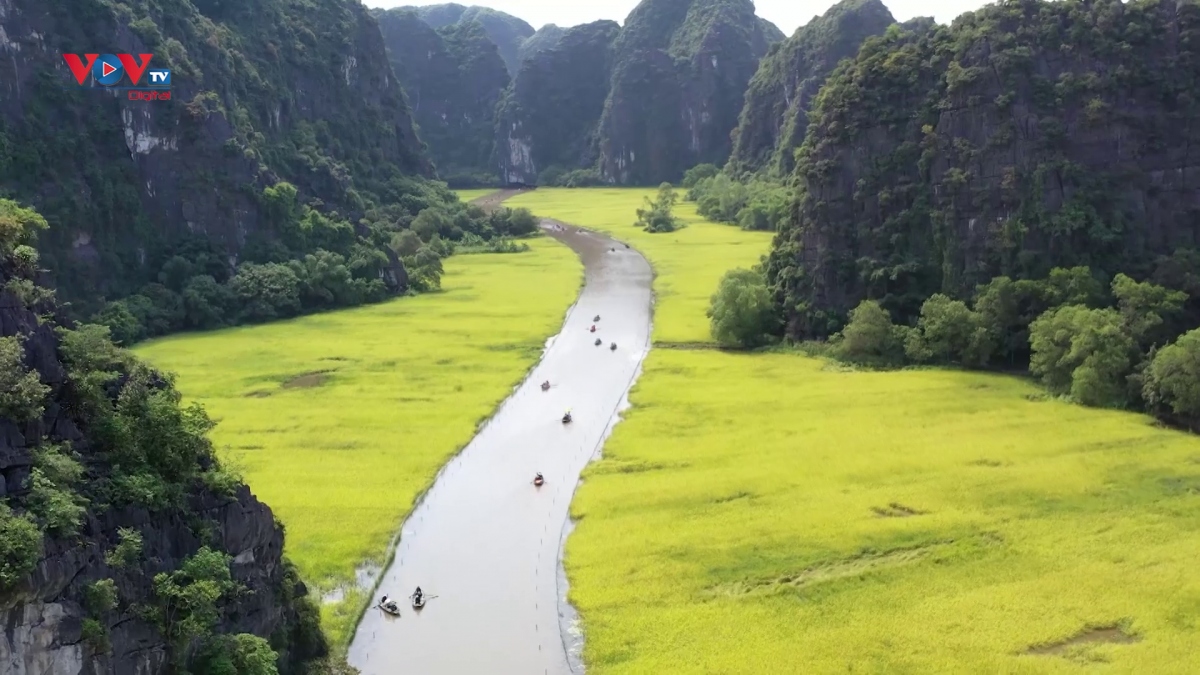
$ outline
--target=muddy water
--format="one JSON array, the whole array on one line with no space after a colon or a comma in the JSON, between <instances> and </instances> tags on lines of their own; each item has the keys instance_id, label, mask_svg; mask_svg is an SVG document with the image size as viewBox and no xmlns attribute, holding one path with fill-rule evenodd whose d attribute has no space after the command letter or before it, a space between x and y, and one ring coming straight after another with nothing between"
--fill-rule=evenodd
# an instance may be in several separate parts
<instances>
[{"instance_id":1,"label":"muddy water","mask_svg":"<svg viewBox=\"0 0 1200 675\"><path fill-rule=\"evenodd\" d=\"M578 252L586 267L586 286L542 360L462 453L444 468L432 488L404 525L393 565L384 573L378 593L405 599L418 584L430 599L419 612L403 600L400 618L372 609L364 616L349 650L349 662L365 675L490 673L523 675L571 673L560 623L558 557L570 500L582 469L595 454L649 347L652 271L642 255L600 235L542 221L552 235ZM539 489L532 485L533 475L540 471L547 481ZM575 420L566 426L559 421L568 408ZM596 314L602 315L595 334L588 331ZM554 386L544 393L539 384L546 379Z\"/></svg>"}]
</instances>

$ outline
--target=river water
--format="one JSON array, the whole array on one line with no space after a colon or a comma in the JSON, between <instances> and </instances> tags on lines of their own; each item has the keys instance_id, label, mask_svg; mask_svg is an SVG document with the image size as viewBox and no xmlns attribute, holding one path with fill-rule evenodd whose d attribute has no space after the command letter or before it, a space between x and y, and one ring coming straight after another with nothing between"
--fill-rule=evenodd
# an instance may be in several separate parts
<instances>
[{"instance_id":1,"label":"river water","mask_svg":"<svg viewBox=\"0 0 1200 675\"><path fill-rule=\"evenodd\" d=\"M573 672L567 650L572 638L564 630L571 612L563 600L558 558L569 506L580 472L596 453L649 348L652 270L641 254L598 234L543 220L548 233L577 252L585 265L586 283L560 334L553 338L539 364L465 449L442 469L432 488L405 522L393 564L384 572L378 593L405 599L419 585L429 599L423 609L415 610L403 599L399 618L372 607L357 628L347 659L365 675L438 674L564 675ZM533 475L540 471L547 481L540 489L532 486ZM560 417L570 408L575 421L564 426ZM553 383L549 392L539 389L545 379Z\"/></svg>"}]
</instances>

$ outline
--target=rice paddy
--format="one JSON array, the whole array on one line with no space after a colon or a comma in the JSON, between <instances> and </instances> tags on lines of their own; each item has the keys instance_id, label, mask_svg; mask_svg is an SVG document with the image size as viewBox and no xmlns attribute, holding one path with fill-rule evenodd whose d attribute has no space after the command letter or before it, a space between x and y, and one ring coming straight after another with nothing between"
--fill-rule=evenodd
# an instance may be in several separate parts
<instances>
[{"instance_id":1,"label":"rice paddy","mask_svg":"<svg viewBox=\"0 0 1200 675\"><path fill-rule=\"evenodd\" d=\"M366 599L364 584L356 583L356 572L385 562L389 543L420 493L429 486L441 465L473 436L477 422L487 417L538 359L546 338L557 332L582 280L581 267L573 252L547 238L539 238L529 253L456 256L446 260L442 292L270 324L171 337L141 345L135 350L158 367L177 373L179 389L191 400L201 401L218 424L212 436L224 459L240 469L254 493L271 507L287 528L286 551L309 584L335 600L324 605L324 626L335 644L344 644Z\"/></svg>"},{"instance_id":2,"label":"rice paddy","mask_svg":"<svg viewBox=\"0 0 1200 675\"><path fill-rule=\"evenodd\" d=\"M455 190L453 191L459 198L462 202L469 202L474 200L494 193L499 190L495 188L486 188L484 189L469 189Z\"/></svg>"},{"instance_id":3,"label":"rice paddy","mask_svg":"<svg viewBox=\"0 0 1200 675\"><path fill-rule=\"evenodd\" d=\"M653 189L584 189L540 188L514 196L505 203L510 207L527 207L537 215L608 233L640 250L653 265L656 275L654 287L656 296L654 338L658 343L710 343L709 322L705 314L720 279L728 269L755 265L767 251L773 234L765 232L746 232L735 226L709 222L696 214L694 203L680 202L674 211L688 226L671 233L650 234L633 225L644 198L655 193Z\"/></svg>"},{"instance_id":4,"label":"rice paddy","mask_svg":"<svg viewBox=\"0 0 1200 675\"><path fill-rule=\"evenodd\" d=\"M931 370L888 373L850 372L798 355L660 349L653 351L632 397L633 407L604 448L604 458L589 468L572 507L579 524L566 547L571 599L583 616L589 672L602 673L1000 673L1073 673L1104 666L1106 672L1200 673L1200 438L1156 427L1149 417L1048 401L1034 385L1004 376Z\"/></svg>"}]
</instances>

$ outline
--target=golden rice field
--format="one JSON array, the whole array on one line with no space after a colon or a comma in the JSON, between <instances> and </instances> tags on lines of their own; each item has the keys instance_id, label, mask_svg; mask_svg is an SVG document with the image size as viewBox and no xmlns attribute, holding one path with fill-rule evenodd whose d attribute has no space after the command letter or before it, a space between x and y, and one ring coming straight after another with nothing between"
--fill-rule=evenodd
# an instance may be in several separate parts
<instances>
[{"instance_id":1,"label":"golden rice field","mask_svg":"<svg viewBox=\"0 0 1200 675\"><path fill-rule=\"evenodd\" d=\"M462 202L469 202L474 200L494 193L499 190L495 188L486 188L484 189L469 189L455 190L453 191L459 198Z\"/></svg>"},{"instance_id":2,"label":"golden rice field","mask_svg":"<svg viewBox=\"0 0 1200 675\"><path fill-rule=\"evenodd\" d=\"M365 562L384 563L389 543L418 496L430 483L441 465L473 436L477 422L489 415L539 357L546 338L556 332L581 283L582 267L570 250L546 238L532 240L533 253L456 256L446 260L442 292L271 324L172 337L140 345L135 351L159 367L177 373L179 387L189 399L200 401L219 424L211 435L224 457L238 465L255 494L271 506L287 528L287 554L296 562L305 580L321 590L350 586L357 568ZM335 644L345 643L366 599L365 592L351 590L343 601L324 605L324 626Z\"/></svg>"},{"instance_id":3,"label":"golden rice field","mask_svg":"<svg viewBox=\"0 0 1200 675\"><path fill-rule=\"evenodd\" d=\"M767 252L773 235L765 232L746 232L735 226L709 222L696 214L694 203L681 202L674 211L689 226L671 233L650 234L633 225L644 198L655 193L655 189L591 189L541 188L515 196L504 203L509 206L530 208L537 215L608 233L640 250L652 264L656 273L655 286L654 339L658 342L712 342L705 312L720 279L728 269L753 266Z\"/></svg>"},{"instance_id":4,"label":"golden rice field","mask_svg":"<svg viewBox=\"0 0 1200 675\"><path fill-rule=\"evenodd\" d=\"M1200 438L1158 428L1145 416L1085 408L1044 398L1032 384L1002 376L944 371L842 372L815 359L784 353L742 355L708 351L658 349L652 353L632 398L634 406L604 448L604 458L589 468L572 510L580 525L566 545L570 595L584 619L589 673L1079 673L1196 673L1200 662Z\"/></svg>"}]
</instances>

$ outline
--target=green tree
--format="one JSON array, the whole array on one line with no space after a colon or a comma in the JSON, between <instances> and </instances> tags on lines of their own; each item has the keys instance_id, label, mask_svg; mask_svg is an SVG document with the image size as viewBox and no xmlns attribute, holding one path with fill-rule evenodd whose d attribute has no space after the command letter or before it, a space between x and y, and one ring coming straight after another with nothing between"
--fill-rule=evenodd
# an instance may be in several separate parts
<instances>
[{"instance_id":1,"label":"green tree","mask_svg":"<svg viewBox=\"0 0 1200 675\"><path fill-rule=\"evenodd\" d=\"M851 310L848 323L834 342L834 353L842 359L869 365L886 365L898 363L903 357L904 332L894 325L888 312L875 300L864 300L855 309Z\"/></svg>"},{"instance_id":2,"label":"green tree","mask_svg":"<svg viewBox=\"0 0 1200 675\"><path fill-rule=\"evenodd\" d=\"M715 294L711 298L707 315L711 320L711 335L721 345L732 347L753 348L767 343L778 325L771 295L766 286L765 279L759 271L745 269L735 269L727 272L722 279Z\"/></svg>"},{"instance_id":3,"label":"green tree","mask_svg":"<svg viewBox=\"0 0 1200 675\"><path fill-rule=\"evenodd\" d=\"M1091 406L1123 406L1127 401L1126 379L1132 368L1131 355L1136 345L1125 330L1120 313L1111 309L1093 309L1080 305L1068 305L1047 312L1032 323L1030 331L1032 352L1030 370L1054 393L1067 394L1080 403Z\"/></svg>"},{"instance_id":4,"label":"green tree","mask_svg":"<svg viewBox=\"0 0 1200 675\"><path fill-rule=\"evenodd\" d=\"M0 256L6 256L13 251L17 245L30 243L40 231L46 230L48 226L46 220L35 210L22 207L16 202L6 199L0 199Z\"/></svg>"},{"instance_id":5,"label":"green tree","mask_svg":"<svg viewBox=\"0 0 1200 675\"><path fill-rule=\"evenodd\" d=\"M184 560L179 569L169 573L159 573L154 577L153 584L157 601L156 610L158 621L171 644L173 654L180 663L185 657L186 647L194 641L207 638L220 618L219 603L241 587L231 577L229 565L232 558L223 552L204 547Z\"/></svg>"},{"instance_id":6,"label":"green tree","mask_svg":"<svg viewBox=\"0 0 1200 675\"><path fill-rule=\"evenodd\" d=\"M241 308L240 314L245 320L262 321L291 316L297 313L301 307L299 292L299 280L293 270L283 264L270 263L262 265L243 264L230 282L230 287Z\"/></svg>"},{"instance_id":7,"label":"green tree","mask_svg":"<svg viewBox=\"0 0 1200 675\"><path fill-rule=\"evenodd\" d=\"M125 299L107 303L102 310L92 317L92 322L108 327L114 340L123 345L131 345L144 337L146 333L145 328L135 315L131 311Z\"/></svg>"},{"instance_id":8,"label":"green tree","mask_svg":"<svg viewBox=\"0 0 1200 675\"><path fill-rule=\"evenodd\" d=\"M1117 274L1112 283L1112 292L1117 301L1118 307L1127 332L1139 345L1146 346L1163 343L1171 336L1168 321L1180 313L1187 298L1187 294L1179 291L1174 291L1149 282L1138 282L1123 274Z\"/></svg>"},{"instance_id":9,"label":"green tree","mask_svg":"<svg viewBox=\"0 0 1200 675\"><path fill-rule=\"evenodd\" d=\"M392 237L390 244L391 249L402 258L412 257L421 248L422 244L421 238L414 231L405 229L398 232Z\"/></svg>"},{"instance_id":10,"label":"green tree","mask_svg":"<svg viewBox=\"0 0 1200 675\"><path fill-rule=\"evenodd\" d=\"M682 181L681 186L686 189L691 189L702 180L710 178L720 173L720 169L715 165L706 163L697 165L686 171Z\"/></svg>"},{"instance_id":11,"label":"green tree","mask_svg":"<svg viewBox=\"0 0 1200 675\"><path fill-rule=\"evenodd\" d=\"M217 282L211 275L198 275L187 280L182 291L186 325L193 328L210 328L228 324L229 315L236 303L233 292L229 286Z\"/></svg>"},{"instance_id":12,"label":"green tree","mask_svg":"<svg viewBox=\"0 0 1200 675\"><path fill-rule=\"evenodd\" d=\"M410 228L418 235L423 242L429 242L434 235L439 235L446 238L455 226L446 212L440 208L428 208L421 211L413 221Z\"/></svg>"},{"instance_id":13,"label":"green tree","mask_svg":"<svg viewBox=\"0 0 1200 675\"><path fill-rule=\"evenodd\" d=\"M440 289L440 281L444 270L440 256L428 246L423 246L415 255L403 262L409 274L409 283L413 290L420 292L428 292Z\"/></svg>"},{"instance_id":14,"label":"green tree","mask_svg":"<svg viewBox=\"0 0 1200 675\"><path fill-rule=\"evenodd\" d=\"M1080 305L1096 308L1107 305L1104 285L1099 281L1088 267L1081 266L1072 268L1053 268L1044 284L1046 291L1047 309L1068 305Z\"/></svg>"},{"instance_id":15,"label":"green tree","mask_svg":"<svg viewBox=\"0 0 1200 675\"><path fill-rule=\"evenodd\" d=\"M1143 396L1150 406L1163 412L1168 411L1175 417L1195 429L1200 430L1200 328L1186 333L1173 343L1157 351L1144 374Z\"/></svg>"},{"instance_id":16,"label":"green tree","mask_svg":"<svg viewBox=\"0 0 1200 675\"><path fill-rule=\"evenodd\" d=\"M905 347L907 357L918 362L950 363L962 361L972 345L978 323L974 313L964 303L936 293L923 303L916 329L910 332Z\"/></svg>"},{"instance_id":17,"label":"green tree","mask_svg":"<svg viewBox=\"0 0 1200 675\"><path fill-rule=\"evenodd\" d=\"M677 201L677 195L673 187L668 183L662 183L659 188L655 200L646 197L644 207L636 210L637 218L636 225L648 232L655 233L672 232L682 227L682 223L673 215L673 208Z\"/></svg>"},{"instance_id":18,"label":"green tree","mask_svg":"<svg viewBox=\"0 0 1200 675\"><path fill-rule=\"evenodd\" d=\"M16 335L0 338L0 416L19 422L23 422L41 417L44 410L45 397L49 391L49 387L41 383L39 374L25 366L25 354L20 337Z\"/></svg>"}]
</instances>

